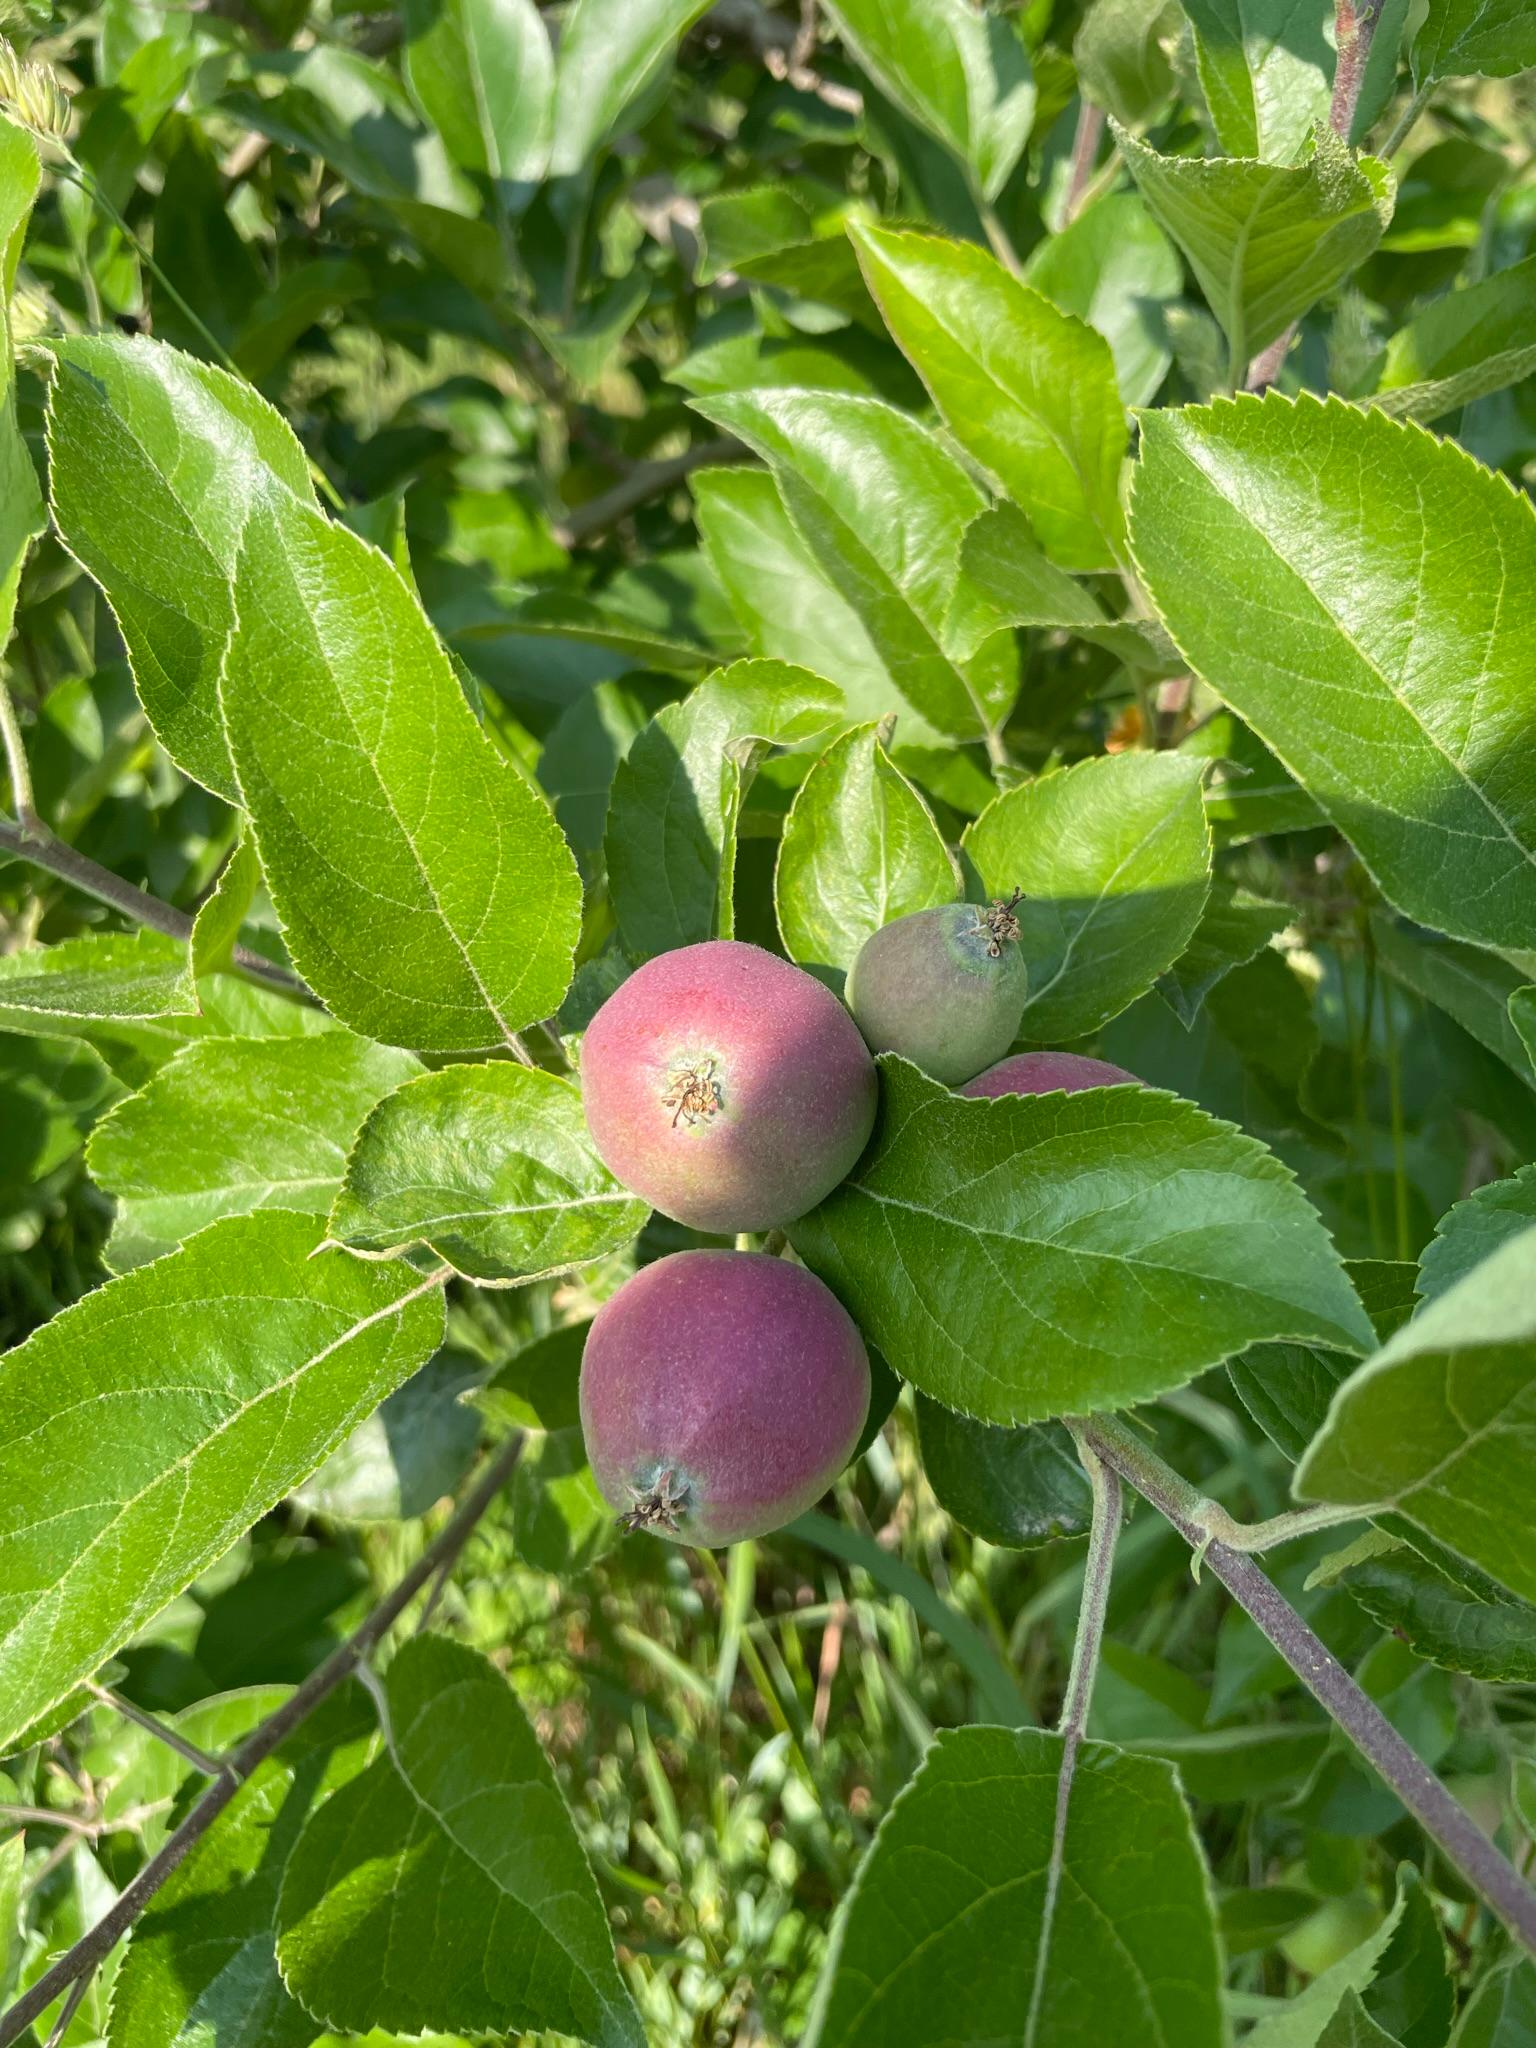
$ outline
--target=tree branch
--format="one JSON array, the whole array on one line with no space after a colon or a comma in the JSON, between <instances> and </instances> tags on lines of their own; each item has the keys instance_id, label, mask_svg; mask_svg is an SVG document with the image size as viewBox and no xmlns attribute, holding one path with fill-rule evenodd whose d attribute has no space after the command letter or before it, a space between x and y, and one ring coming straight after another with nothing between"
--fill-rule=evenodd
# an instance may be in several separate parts
<instances>
[{"instance_id":1,"label":"tree branch","mask_svg":"<svg viewBox=\"0 0 1536 2048\"><path fill-rule=\"evenodd\" d=\"M1098 152L1104 131L1106 117L1102 108L1085 99L1081 104L1074 136L1068 185L1062 206L1061 224L1063 228L1071 224L1083 207L1085 196L1092 181Z\"/></svg>"},{"instance_id":2,"label":"tree branch","mask_svg":"<svg viewBox=\"0 0 1536 2048\"><path fill-rule=\"evenodd\" d=\"M1204 1547L1206 1566L1228 1590L1370 1764L1489 1907L1527 1949L1536 1954L1536 1895L1492 1842L1482 1832L1351 1676L1249 1557L1210 1537L1196 1513L1197 1492L1121 1424L1108 1418L1096 1418L1081 1426L1085 1442L1162 1514L1194 1548Z\"/></svg>"},{"instance_id":3,"label":"tree branch","mask_svg":"<svg viewBox=\"0 0 1536 2048\"><path fill-rule=\"evenodd\" d=\"M618 522L641 504L668 491L696 468L719 462L744 459L747 453L737 441L722 438L694 445L675 456L639 464L609 490L573 508L564 520L554 527L554 537L560 546L570 548Z\"/></svg>"},{"instance_id":4,"label":"tree branch","mask_svg":"<svg viewBox=\"0 0 1536 2048\"><path fill-rule=\"evenodd\" d=\"M1380 9L1380 0L1336 0L1335 22L1336 68L1329 113L1329 127L1348 145ZM1261 393L1277 376L1300 322L1295 320L1250 364L1245 382L1247 390Z\"/></svg>"},{"instance_id":5,"label":"tree branch","mask_svg":"<svg viewBox=\"0 0 1536 2048\"><path fill-rule=\"evenodd\" d=\"M431 1576L456 1558L489 1505L509 1479L522 1450L523 1438L517 1435L494 1453L477 1484L436 1539L348 1640L298 1686L292 1695L229 1757L227 1774L214 1782L102 1918L0 2018L0 2048L10 2048L60 1994L101 1962L236 1794L240 1786L365 1659Z\"/></svg>"},{"instance_id":6,"label":"tree branch","mask_svg":"<svg viewBox=\"0 0 1536 2048\"><path fill-rule=\"evenodd\" d=\"M0 818L0 851L48 872L141 925L181 941L190 941L194 921L190 916L114 874L42 828L30 830ZM306 985L285 968L238 944L232 954L236 966L289 994L309 995Z\"/></svg>"}]
</instances>

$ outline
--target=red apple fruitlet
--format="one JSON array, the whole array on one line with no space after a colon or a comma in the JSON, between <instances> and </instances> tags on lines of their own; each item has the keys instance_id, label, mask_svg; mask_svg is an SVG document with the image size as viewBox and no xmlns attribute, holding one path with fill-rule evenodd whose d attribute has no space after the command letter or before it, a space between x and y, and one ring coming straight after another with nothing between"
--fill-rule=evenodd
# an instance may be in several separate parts
<instances>
[{"instance_id":1,"label":"red apple fruitlet","mask_svg":"<svg viewBox=\"0 0 1536 2048\"><path fill-rule=\"evenodd\" d=\"M828 989L798 967L747 943L713 940L662 954L639 968L598 1011L585 1034L580 1061L583 1101L592 1141L612 1173L666 1215L698 1229L724 1233L765 1230L789 1223L822 1200L850 1171L871 1134L877 1095L875 1067L854 1023Z\"/></svg>"},{"instance_id":2,"label":"red apple fruitlet","mask_svg":"<svg viewBox=\"0 0 1536 2048\"><path fill-rule=\"evenodd\" d=\"M957 1092L970 1097L994 1097L1012 1094L1033 1094L1057 1091L1071 1093L1090 1088L1130 1083L1140 1085L1138 1077L1111 1063L1072 1053L1041 1050L1008 1057L964 1084Z\"/></svg>"},{"instance_id":3,"label":"red apple fruitlet","mask_svg":"<svg viewBox=\"0 0 1536 2048\"><path fill-rule=\"evenodd\" d=\"M764 1254L700 1248L673 1254L641 1269L598 1312L587 1336L580 1373L580 1412L588 1457L603 1497L630 1523L677 1541L713 1547L765 1534L805 1511L836 1478L857 1445L870 1400L870 1367L857 1327L823 1283L802 1267Z\"/></svg>"}]
</instances>

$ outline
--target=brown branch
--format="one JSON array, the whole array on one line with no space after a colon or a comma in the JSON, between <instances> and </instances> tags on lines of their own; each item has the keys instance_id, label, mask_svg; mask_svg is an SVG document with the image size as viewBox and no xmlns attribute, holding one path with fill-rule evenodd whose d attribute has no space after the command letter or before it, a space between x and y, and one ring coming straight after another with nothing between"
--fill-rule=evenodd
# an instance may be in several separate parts
<instances>
[{"instance_id":1,"label":"brown branch","mask_svg":"<svg viewBox=\"0 0 1536 2048\"><path fill-rule=\"evenodd\" d=\"M641 463L606 492L575 507L553 530L558 544L569 549L612 526L643 503L665 493L699 467L747 456L740 443L730 439L717 439L695 445L672 457Z\"/></svg>"},{"instance_id":2,"label":"brown branch","mask_svg":"<svg viewBox=\"0 0 1536 2048\"><path fill-rule=\"evenodd\" d=\"M1066 228L1082 209L1085 195L1092 181L1098 152L1104 131L1106 118L1104 110L1085 99L1081 104L1074 137L1068 186L1061 211L1061 227Z\"/></svg>"},{"instance_id":3,"label":"brown branch","mask_svg":"<svg viewBox=\"0 0 1536 2048\"><path fill-rule=\"evenodd\" d=\"M351 1676L433 1574L456 1558L489 1505L510 1478L524 1443L519 1435L503 1445L489 1461L479 1481L441 1533L346 1643L304 1680L228 1759L228 1773L214 1782L102 1918L0 2018L0 2048L9 2048L61 1993L101 1962L236 1794L240 1786L344 1680Z\"/></svg>"},{"instance_id":4,"label":"brown branch","mask_svg":"<svg viewBox=\"0 0 1536 2048\"><path fill-rule=\"evenodd\" d=\"M134 922L180 941L190 941L194 921L190 916L119 877L41 827L30 829L0 818L0 850L65 881ZM232 954L236 966L289 994L308 995L307 986L289 970L238 944Z\"/></svg>"}]
</instances>

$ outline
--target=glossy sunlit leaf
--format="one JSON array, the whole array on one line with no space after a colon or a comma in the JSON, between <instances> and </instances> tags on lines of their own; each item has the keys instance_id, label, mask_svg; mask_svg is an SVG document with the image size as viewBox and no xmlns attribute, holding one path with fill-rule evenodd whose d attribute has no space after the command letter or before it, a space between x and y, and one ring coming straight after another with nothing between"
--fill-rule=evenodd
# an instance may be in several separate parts
<instances>
[{"instance_id":1,"label":"glossy sunlit leaf","mask_svg":"<svg viewBox=\"0 0 1536 2048\"><path fill-rule=\"evenodd\" d=\"M81 936L47 948L24 948L0 956L0 1029L46 1034L83 1035L73 1027L91 1022L195 1016L198 1005L185 947L157 932L141 931L129 934L102 933Z\"/></svg>"},{"instance_id":2,"label":"glossy sunlit leaf","mask_svg":"<svg viewBox=\"0 0 1536 2048\"><path fill-rule=\"evenodd\" d=\"M1067 632L1104 648L1130 666L1154 671L1178 663L1169 643L1143 620L1111 619L1087 587L1050 561L1040 548L1023 513L1005 501L979 515L965 531L945 636L947 646L958 659L970 659L996 633L1022 628Z\"/></svg>"},{"instance_id":3,"label":"glossy sunlit leaf","mask_svg":"<svg viewBox=\"0 0 1536 2048\"><path fill-rule=\"evenodd\" d=\"M1528 1482L1536 1439L1536 1226L1512 1238L1425 1308L1339 1389L1321 1432L1302 1459L1295 1483L1300 1497L1343 1502L1391 1501L1412 1522L1524 1599L1536 1601L1536 1498Z\"/></svg>"},{"instance_id":4,"label":"glossy sunlit leaf","mask_svg":"<svg viewBox=\"0 0 1536 2048\"><path fill-rule=\"evenodd\" d=\"M57 343L49 407L50 487L53 512L62 540L103 588L123 633L140 696L158 738L181 767L224 797L237 795L218 700L217 679L235 627L234 568L245 526L258 502L285 491L309 506L314 502L305 456L291 430L252 388L216 367L144 338L81 335Z\"/></svg>"},{"instance_id":5,"label":"glossy sunlit leaf","mask_svg":"<svg viewBox=\"0 0 1536 2048\"><path fill-rule=\"evenodd\" d=\"M231 969L234 950L261 881L259 861L249 837L242 836L228 859L216 885L197 912L190 944L191 969L195 977Z\"/></svg>"},{"instance_id":6,"label":"glossy sunlit leaf","mask_svg":"<svg viewBox=\"0 0 1536 2048\"><path fill-rule=\"evenodd\" d=\"M1019 681L1015 651L998 640L969 661L957 664L944 650L943 629L954 591L956 559L965 528L987 504L981 489L941 440L914 419L879 401L839 393L767 390L694 401L697 409L755 449L769 463L799 535L863 623L872 645L905 699L942 731L967 740L997 731L1012 705Z\"/></svg>"},{"instance_id":7,"label":"glossy sunlit leaf","mask_svg":"<svg viewBox=\"0 0 1536 2048\"><path fill-rule=\"evenodd\" d=\"M1051 1880L1062 1737L1039 1730L974 1727L941 1732L867 1851L827 1957L805 2048L918 2048L918 2044L986 2040L1037 2048L1100 2048L1134 2011L1147 2036L1190 2048L1217 2048L1227 2038L1221 1998L1221 1967L1206 1869L1172 1768L1095 1742L1082 1746L1071 1788L1057 1882Z\"/></svg>"},{"instance_id":8,"label":"glossy sunlit leaf","mask_svg":"<svg viewBox=\"0 0 1536 2048\"><path fill-rule=\"evenodd\" d=\"M32 540L44 529L45 517L33 462L17 422L11 299L22 245L41 176L36 146L30 137L9 121L0 117L0 650L10 639L21 571Z\"/></svg>"},{"instance_id":9,"label":"glossy sunlit leaf","mask_svg":"<svg viewBox=\"0 0 1536 2048\"><path fill-rule=\"evenodd\" d=\"M1356 156L1327 129L1318 129L1312 155L1292 167L1245 159L1165 157L1118 129L1117 141L1147 205L1187 258L1226 337L1239 379L1249 361L1361 263L1377 244L1392 213L1394 183L1391 171L1376 159Z\"/></svg>"},{"instance_id":10,"label":"glossy sunlit leaf","mask_svg":"<svg viewBox=\"0 0 1536 2048\"><path fill-rule=\"evenodd\" d=\"M1230 158L1255 158L1282 165L1293 162L1313 128L1328 112L1335 55L1324 32L1331 11L1323 0L1182 0L1193 27L1197 68L1222 156Z\"/></svg>"},{"instance_id":11,"label":"glossy sunlit leaf","mask_svg":"<svg viewBox=\"0 0 1536 2048\"><path fill-rule=\"evenodd\" d=\"M556 1271L603 1255L630 1240L645 1222L649 1206L614 1179L593 1150L575 1084L510 1061L483 1065L455 1065L404 1083L371 1110L353 1145L330 1221L331 1236L353 1249L387 1257L424 1242L460 1271L484 1281L506 1281Z\"/></svg>"},{"instance_id":12,"label":"glossy sunlit leaf","mask_svg":"<svg viewBox=\"0 0 1536 2048\"><path fill-rule=\"evenodd\" d=\"M966 169L983 198L995 198L1024 150L1034 114L1035 90L1024 45L1011 18L960 0L826 0L828 14L870 76L913 120L944 144Z\"/></svg>"},{"instance_id":13,"label":"glossy sunlit leaf","mask_svg":"<svg viewBox=\"0 0 1536 2048\"><path fill-rule=\"evenodd\" d=\"M1391 415L1428 422L1474 400L1520 382L1536 368L1536 256L1437 299L1396 332L1389 341L1380 383L1370 402Z\"/></svg>"},{"instance_id":14,"label":"glossy sunlit leaf","mask_svg":"<svg viewBox=\"0 0 1536 2048\"><path fill-rule=\"evenodd\" d=\"M410 0L405 9L404 71L413 93L461 169L486 175L506 205L522 204L548 162L554 115L554 61L548 33L532 0Z\"/></svg>"},{"instance_id":15,"label":"glossy sunlit leaf","mask_svg":"<svg viewBox=\"0 0 1536 2048\"><path fill-rule=\"evenodd\" d=\"M556 1009L568 985L581 910L576 863L544 801L478 726L453 670L412 593L386 559L348 531L295 501L270 497L247 527L234 585L239 618L219 687L230 743L261 861L295 964L336 1014L359 1031L387 1042L443 1050L488 1049Z\"/></svg>"},{"instance_id":16,"label":"glossy sunlit leaf","mask_svg":"<svg viewBox=\"0 0 1536 2048\"><path fill-rule=\"evenodd\" d=\"M478 2034L555 2031L602 2048L643 2048L644 2032L618 1972L603 1906L550 1765L505 1677L474 1650L427 1634L406 1642L386 1675L386 1751L311 1817L287 1865L279 1908L279 1957L285 1981L307 2008L335 2029L362 2031L377 2025L411 2033L442 2027ZM389 1937L402 1916L414 1934L403 1946Z\"/></svg>"},{"instance_id":17,"label":"glossy sunlit leaf","mask_svg":"<svg viewBox=\"0 0 1536 2048\"><path fill-rule=\"evenodd\" d=\"M324 1216L340 1184L357 1127L379 1098L421 1069L414 1056L337 1031L295 1040L204 1039L187 1046L95 1130L88 1156L89 1172L119 1204L108 1256L117 1271L159 1256L220 1217L273 1207Z\"/></svg>"},{"instance_id":18,"label":"glossy sunlit leaf","mask_svg":"<svg viewBox=\"0 0 1536 2048\"><path fill-rule=\"evenodd\" d=\"M899 712L902 738L914 744L937 743L943 735L907 702L835 578L795 529L773 477L759 468L701 470L691 480L701 541L754 654L823 673L841 689L850 720L876 720Z\"/></svg>"},{"instance_id":19,"label":"glossy sunlit leaf","mask_svg":"<svg viewBox=\"0 0 1536 2048\"><path fill-rule=\"evenodd\" d=\"M1118 191L1089 206L1058 233L1042 239L1030 256L1024 271L1026 281L1058 306L1098 331L1109 344L1124 405L1146 405L1157 393L1172 357L1162 309L1182 295L1184 277L1178 254L1137 193Z\"/></svg>"},{"instance_id":20,"label":"glossy sunlit leaf","mask_svg":"<svg viewBox=\"0 0 1536 2048\"><path fill-rule=\"evenodd\" d=\"M761 754L771 745L803 744L839 724L840 694L825 678L784 662L743 661L708 678L685 699L663 709L638 735L614 775L605 842L610 891L624 944L637 957L734 933L732 893L738 822L743 798Z\"/></svg>"},{"instance_id":21,"label":"glossy sunlit leaf","mask_svg":"<svg viewBox=\"0 0 1536 2048\"><path fill-rule=\"evenodd\" d=\"M945 1513L992 1544L1023 1549L1057 1538L1085 1533L1090 1523L1092 1502L1090 1484L1067 1429L1054 1421L1006 1429L981 1422L918 1393L916 1407L924 1475Z\"/></svg>"},{"instance_id":22,"label":"glossy sunlit leaf","mask_svg":"<svg viewBox=\"0 0 1536 2048\"><path fill-rule=\"evenodd\" d=\"M610 134L619 120L663 75L685 30L704 12L709 0L576 0L562 21L557 63L550 172L557 177L575 173Z\"/></svg>"},{"instance_id":23,"label":"glossy sunlit leaf","mask_svg":"<svg viewBox=\"0 0 1536 2048\"><path fill-rule=\"evenodd\" d=\"M1389 900L1416 921L1485 945L1528 945L1536 923L1536 759L1519 741L1528 723L1533 638L1536 634L1536 511L1456 447L1354 406L1270 397L1148 415L1132 506L1132 544L1145 585L1190 665L1242 716L1350 839Z\"/></svg>"},{"instance_id":24,"label":"glossy sunlit leaf","mask_svg":"<svg viewBox=\"0 0 1536 2048\"><path fill-rule=\"evenodd\" d=\"M859 726L839 738L805 777L784 826L775 876L775 900L779 927L788 955L837 987L866 939L886 922L957 898L961 877L924 799L891 763L876 726Z\"/></svg>"},{"instance_id":25,"label":"glossy sunlit leaf","mask_svg":"<svg viewBox=\"0 0 1536 2048\"><path fill-rule=\"evenodd\" d=\"M0 1360L0 1402L8 1419L0 1471L0 1747L97 1666L318 1464L381 1399L419 1367L440 1340L443 1311L435 1289L407 1269L365 1265L338 1252L312 1257L320 1230L313 1218L272 1211L216 1223L177 1253L99 1287ZM80 1458L80 1415L110 1401L118 1419L87 1461Z\"/></svg>"},{"instance_id":26,"label":"glossy sunlit leaf","mask_svg":"<svg viewBox=\"0 0 1536 2048\"><path fill-rule=\"evenodd\" d=\"M1418 1272L1418 1290L1426 1300L1433 1300L1467 1277L1476 1266L1511 1239L1536 1225L1536 1165L1522 1166L1511 1178L1487 1183L1451 1208L1437 1223L1434 1237L1421 1254Z\"/></svg>"},{"instance_id":27,"label":"glossy sunlit leaf","mask_svg":"<svg viewBox=\"0 0 1536 2048\"><path fill-rule=\"evenodd\" d=\"M1202 1369L1265 1337L1308 1338L1358 1354L1372 1344L1372 1329L1319 1220L1285 1168L1255 1140L1164 1093L1133 1087L977 1101L954 1096L902 1061L886 1058L876 1134L854 1175L818 1208L789 1227L795 1250L831 1285L896 1371L945 1405L995 1423L1020 1423L1127 1405L1186 1382Z\"/></svg>"},{"instance_id":28,"label":"glossy sunlit leaf","mask_svg":"<svg viewBox=\"0 0 1536 2048\"><path fill-rule=\"evenodd\" d=\"M856 223L849 228L885 322L927 386L956 441L996 478L1028 518L1046 552L1069 569L1113 567L1124 531L1118 490L1127 441L1113 357L1103 337L1017 278L978 245Z\"/></svg>"},{"instance_id":29,"label":"glossy sunlit leaf","mask_svg":"<svg viewBox=\"0 0 1536 2048\"><path fill-rule=\"evenodd\" d=\"M1085 761L1002 794L966 832L964 850L990 896L1024 891L1018 910L1030 982L1019 1036L1032 1043L1058 1043L1087 1034L1126 1007L1184 954L1204 913L1210 881L1210 848L1198 765L1171 754L1130 753Z\"/></svg>"}]
</instances>

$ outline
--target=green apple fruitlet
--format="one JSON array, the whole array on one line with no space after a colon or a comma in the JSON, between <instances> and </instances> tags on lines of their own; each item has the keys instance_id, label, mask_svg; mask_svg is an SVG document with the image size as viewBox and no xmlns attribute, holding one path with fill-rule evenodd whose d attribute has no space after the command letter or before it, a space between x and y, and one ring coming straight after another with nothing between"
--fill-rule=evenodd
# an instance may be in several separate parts
<instances>
[{"instance_id":1,"label":"green apple fruitlet","mask_svg":"<svg viewBox=\"0 0 1536 2048\"><path fill-rule=\"evenodd\" d=\"M987 909L963 902L916 912L875 930L856 956L846 984L846 1000L871 1050L898 1053L947 1086L965 1082L1005 1054L1017 1034L1029 983L1012 903L995 902Z\"/></svg>"},{"instance_id":2,"label":"green apple fruitlet","mask_svg":"<svg viewBox=\"0 0 1536 2048\"><path fill-rule=\"evenodd\" d=\"M598 1312L587 1336L580 1373L580 1410L588 1457L600 1491L628 1523L684 1543L713 1547L768 1533L809 1508L843 1469L858 1442L870 1400L870 1364L857 1328L827 1287L804 1267L764 1254L700 1248L675 1254L642 1268Z\"/></svg>"},{"instance_id":3,"label":"green apple fruitlet","mask_svg":"<svg viewBox=\"0 0 1536 2048\"><path fill-rule=\"evenodd\" d=\"M877 1097L876 1071L858 1032L835 997L808 973L759 948L735 941L708 941L665 953L638 969L600 1009L586 1032L581 1063L583 1103L592 1140L611 1171L663 1213L694 1228L714 1232L762 1231L789 1223L823 1199L849 1172L870 1136Z\"/></svg>"},{"instance_id":4,"label":"green apple fruitlet","mask_svg":"<svg viewBox=\"0 0 1536 2048\"><path fill-rule=\"evenodd\" d=\"M1085 1089L1131 1083L1139 1085L1138 1077L1111 1063L1078 1054L1041 1050L1008 1057L965 1083L957 1092L970 1097L993 1097L1011 1094L1072 1093Z\"/></svg>"}]
</instances>

